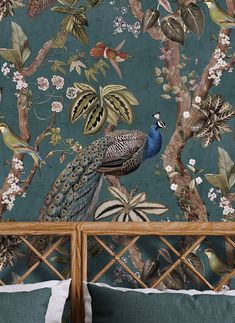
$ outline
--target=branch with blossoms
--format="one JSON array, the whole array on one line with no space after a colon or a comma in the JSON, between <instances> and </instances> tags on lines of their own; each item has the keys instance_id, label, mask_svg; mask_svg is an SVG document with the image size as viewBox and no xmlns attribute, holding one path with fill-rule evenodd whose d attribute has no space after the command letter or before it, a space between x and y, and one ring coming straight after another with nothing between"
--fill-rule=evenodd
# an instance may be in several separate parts
<instances>
[{"instance_id":1,"label":"branch with blossoms","mask_svg":"<svg viewBox=\"0 0 235 323\"><path fill-rule=\"evenodd\" d=\"M218 42L214 52L213 52L209 62L192 92L186 87L181 74L181 69L180 44L167 39L163 34L159 28L151 28L148 32L153 39L163 41L164 43L163 55L166 71L166 79L170 88L174 90L177 107L176 127L168 145L163 154L163 163L167 173L171 187L174 192L180 206L184 213L186 219L190 221L208 221L207 211L197 189L197 185L192 185L193 180L189 172L181 160L181 154L188 140L193 137L194 133L192 129L192 126L201 122L203 115L200 110L200 104L207 96L211 87L219 84L221 76L224 71L232 71L232 66L234 63L234 53L230 59L226 59L230 46L229 35L231 30L227 29L221 29L219 35ZM142 22L144 15L140 0L129 0L130 7L135 18ZM235 7L233 1L227 0L227 9L230 14L235 14ZM172 16L176 17L180 14L178 10Z\"/></svg>"}]
</instances>

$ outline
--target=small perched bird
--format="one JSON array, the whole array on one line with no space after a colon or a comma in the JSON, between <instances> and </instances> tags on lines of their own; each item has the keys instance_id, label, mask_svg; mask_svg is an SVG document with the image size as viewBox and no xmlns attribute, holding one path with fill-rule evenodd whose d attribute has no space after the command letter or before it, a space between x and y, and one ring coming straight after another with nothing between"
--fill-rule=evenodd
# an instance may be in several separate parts
<instances>
[{"instance_id":1,"label":"small perched bird","mask_svg":"<svg viewBox=\"0 0 235 323\"><path fill-rule=\"evenodd\" d=\"M223 277L225 276L233 270L233 268L218 257L214 250L210 248L208 248L204 250L204 252L208 258L209 264L212 271L221 277Z\"/></svg>"},{"instance_id":2,"label":"small perched bird","mask_svg":"<svg viewBox=\"0 0 235 323\"><path fill-rule=\"evenodd\" d=\"M8 125L4 123L0 123L0 132L1 132L3 136L3 140L4 144L14 152L16 153L29 154L33 159L37 167L41 167L40 166L43 161L43 160L39 154L40 153L33 148L26 142L18 136L15 134L13 132Z\"/></svg>"},{"instance_id":3,"label":"small perched bird","mask_svg":"<svg viewBox=\"0 0 235 323\"><path fill-rule=\"evenodd\" d=\"M124 39L124 41L120 43L115 49L107 47L103 42L98 42L95 47L90 50L90 55L93 57L103 57L106 59L108 59L121 79L122 79L122 74L120 69L118 63L124 62L126 60L131 56L124 52L120 52L120 51L124 45L125 41Z\"/></svg>"},{"instance_id":4,"label":"small perched bird","mask_svg":"<svg viewBox=\"0 0 235 323\"><path fill-rule=\"evenodd\" d=\"M81 151L66 167L57 177L45 199L44 204L40 211L40 221L81 221L90 216L89 211L89 206L93 204L93 200L96 195L96 191L102 178L102 174L107 175L121 176L126 175L136 170L144 160L151 158L158 154L162 145L162 137L159 131L160 128L166 128L165 123L160 120L160 113L154 114L155 122L151 127L148 135L138 130L118 130L111 132L95 141Z\"/></svg>"},{"instance_id":5,"label":"small perched bird","mask_svg":"<svg viewBox=\"0 0 235 323\"><path fill-rule=\"evenodd\" d=\"M223 28L235 28L235 18L231 16L222 8L219 5L216 1L217 0L204 0L205 4L208 6L211 19L218 25Z\"/></svg>"}]
</instances>

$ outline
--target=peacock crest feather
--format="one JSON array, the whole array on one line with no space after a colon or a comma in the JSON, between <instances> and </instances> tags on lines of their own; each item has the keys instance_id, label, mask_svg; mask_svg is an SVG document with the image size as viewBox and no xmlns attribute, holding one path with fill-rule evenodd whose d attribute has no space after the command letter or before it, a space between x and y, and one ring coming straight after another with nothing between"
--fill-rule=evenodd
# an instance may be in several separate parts
<instances>
[{"instance_id":1,"label":"peacock crest feather","mask_svg":"<svg viewBox=\"0 0 235 323\"><path fill-rule=\"evenodd\" d=\"M31 17L35 17L39 15L45 10L53 3L57 0L29 0L28 3L28 15Z\"/></svg>"},{"instance_id":2,"label":"peacock crest feather","mask_svg":"<svg viewBox=\"0 0 235 323\"><path fill-rule=\"evenodd\" d=\"M229 120L235 116L235 111L229 103L224 101L222 96L218 94L214 95L208 94L206 100L199 106L195 106L202 114L201 122L192 126L192 130L194 131L194 137L198 140L200 140L203 147L208 147L214 140L220 141L222 134L231 132L230 127L225 122Z\"/></svg>"}]
</instances>

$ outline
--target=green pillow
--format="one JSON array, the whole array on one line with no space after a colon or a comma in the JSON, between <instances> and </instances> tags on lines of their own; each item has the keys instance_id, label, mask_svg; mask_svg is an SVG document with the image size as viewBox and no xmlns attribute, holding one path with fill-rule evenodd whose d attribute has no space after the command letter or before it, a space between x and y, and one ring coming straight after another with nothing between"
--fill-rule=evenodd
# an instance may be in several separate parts
<instances>
[{"instance_id":1,"label":"green pillow","mask_svg":"<svg viewBox=\"0 0 235 323\"><path fill-rule=\"evenodd\" d=\"M44 288L42 289L35 290L28 292L20 292L10 293L6 292L0 293L0 322L9 323L45 323L45 317L49 300L51 296L51 288Z\"/></svg>"},{"instance_id":2,"label":"green pillow","mask_svg":"<svg viewBox=\"0 0 235 323\"><path fill-rule=\"evenodd\" d=\"M180 293L142 293L134 290L122 291L120 290L88 283L88 289L91 297L92 315L92 323L181 323L219 323L223 322L230 323L235 323L235 296L201 294L191 295Z\"/></svg>"}]
</instances>

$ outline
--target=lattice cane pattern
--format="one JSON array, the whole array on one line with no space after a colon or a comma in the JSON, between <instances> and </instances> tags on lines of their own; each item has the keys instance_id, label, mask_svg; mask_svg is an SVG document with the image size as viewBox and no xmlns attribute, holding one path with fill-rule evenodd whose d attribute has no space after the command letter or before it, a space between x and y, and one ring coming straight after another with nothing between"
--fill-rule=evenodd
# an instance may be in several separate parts
<instances>
[{"instance_id":1,"label":"lattice cane pattern","mask_svg":"<svg viewBox=\"0 0 235 323\"><path fill-rule=\"evenodd\" d=\"M15 284L20 284L24 282L42 263L54 273L56 278L62 280L66 279L65 278L48 260L48 258L56 249L67 241L68 241L68 237L63 237L59 238L56 242L52 243L49 249L44 253L40 253L26 237L20 236L20 238L22 242L22 244L26 245L29 250L38 258L32 266L30 266L28 270L21 276L16 280ZM0 285L5 285L4 281L0 279Z\"/></svg>"},{"instance_id":2,"label":"lattice cane pattern","mask_svg":"<svg viewBox=\"0 0 235 323\"><path fill-rule=\"evenodd\" d=\"M142 288L158 288L159 285L182 263L195 274L202 283L207 286L208 289L216 291L219 291L225 283L235 275L235 268L229 273L220 280L217 284L213 286L189 261L188 256L208 237L205 235L195 238L195 241L185 252L181 253L175 249L175 247L163 236L157 236L176 256L177 260L171 264L169 268L149 286L146 285L144 281L140 278L125 264L121 258L128 250L132 245L138 241L141 236L137 236L131 239L129 243L120 251L118 253L114 253L102 239L95 235L93 237L97 242L112 258L92 279L91 282L96 282L107 273L110 268L116 263L117 263L130 275L137 281ZM224 236L225 240L229 243L235 248L235 243L229 236Z\"/></svg>"}]
</instances>

